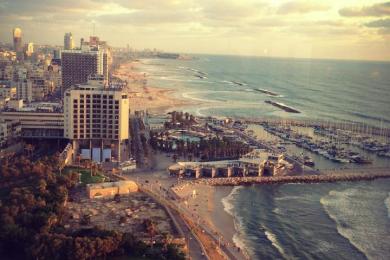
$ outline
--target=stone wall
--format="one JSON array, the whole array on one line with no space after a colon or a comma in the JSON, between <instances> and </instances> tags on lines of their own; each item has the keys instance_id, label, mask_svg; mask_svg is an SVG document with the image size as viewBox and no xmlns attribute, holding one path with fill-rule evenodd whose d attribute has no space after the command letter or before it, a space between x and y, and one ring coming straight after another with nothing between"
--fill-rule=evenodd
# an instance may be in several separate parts
<instances>
[{"instance_id":1,"label":"stone wall","mask_svg":"<svg viewBox=\"0 0 390 260\"><path fill-rule=\"evenodd\" d=\"M126 195L138 191L138 187L136 183L132 181L119 181L117 182L111 182L95 184L88 184L87 187L87 194L90 199L97 198L108 198L113 197L117 194L122 195Z\"/></svg>"}]
</instances>

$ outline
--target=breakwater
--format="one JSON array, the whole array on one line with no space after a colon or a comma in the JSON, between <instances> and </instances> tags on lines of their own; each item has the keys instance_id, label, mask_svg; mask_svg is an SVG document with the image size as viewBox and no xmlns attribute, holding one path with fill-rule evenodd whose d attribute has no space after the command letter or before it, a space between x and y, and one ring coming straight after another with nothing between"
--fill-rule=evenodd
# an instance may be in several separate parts
<instances>
[{"instance_id":1,"label":"breakwater","mask_svg":"<svg viewBox=\"0 0 390 260\"><path fill-rule=\"evenodd\" d=\"M345 181L343 182L362 181L373 180L381 178L390 178L390 169L386 170L388 171L374 173L372 174L367 173L345 174L340 173L338 174L325 174L307 175L285 176L258 177L238 177L218 178L200 179L195 182L214 186L236 186L241 185L264 184L272 184L295 183L315 183L334 182L338 182Z\"/></svg>"},{"instance_id":2,"label":"breakwater","mask_svg":"<svg viewBox=\"0 0 390 260\"><path fill-rule=\"evenodd\" d=\"M359 122L347 121L333 121L335 122L330 121L309 119L290 119L286 118L282 119L272 118L264 118L250 119L237 117L236 119L248 123L260 124L261 123L276 124L292 126L313 127L317 126L326 128L335 129L348 130L355 133L368 134L386 136L390 137L390 128L386 127L380 127Z\"/></svg>"}]
</instances>

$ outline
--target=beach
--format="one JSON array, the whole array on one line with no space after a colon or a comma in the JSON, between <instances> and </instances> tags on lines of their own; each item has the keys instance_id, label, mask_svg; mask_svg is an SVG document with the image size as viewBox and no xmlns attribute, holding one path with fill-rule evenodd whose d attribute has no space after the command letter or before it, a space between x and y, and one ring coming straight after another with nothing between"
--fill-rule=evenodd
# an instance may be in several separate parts
<instances>
[{"instance_id":1,"label":"beach","mask_svg":"<svg viewBox=\"0 0 390 260\"><path fill-rule=\"evenodd\" d=\"M217 187L208 185L189 182L181 185L176 186L173 190L184 202L188 210L192 212L194 220L207 225L217 236L221 237L221 243L222 243L229 247L234 248L232 251L238 259L243 259L243 254L238 253L237 247L244 248L237 238L237 231L233 216L226 211L225 207L228 209L232 207L229 203L228 199L234 187Z\"/></svg>"},{"instance_id":2,"label":"beach","mask_svg":"<svg viewBox=\"0 0 390 260\"><path fill-rule=\"evenodd\" d=\"M159 88L158 86L150 86L148 82L148 74L138 70L137 66L140 62L136 61L132 61L120 65L112 75L122 80L128 82L127 88L130 99L131 97L130 107L131 111L139 111L143 110L151 113L158 114L166 113L170 110L180 110L180 107L189 106L189 105L193 106L199 103L188 99L180 99L173 97L174 89Z\"/></svg>"},{"instance_id":3,"label":"beach","mask_svg":"<svg viewBox=\"0 0 390 260\"><path fill-rule=\"evenodd\" d=\"M124 74L131 84L130 94L138 95L131 106L134 111L144 107L162 113L171 107L199 116L227 117L253 119L262 118L326 120L330 122L348 121L374 125L377 127L389 125L388 101L390 93L388 89L388 76L372 79L366 84L367 71L380 71L382 75L387 75L388 65L369 63L359 63L357 68L355 62L312 61L303 63L295 60L286 60L237 57L205 56L193 61L170 60L144 61L123 66L117 71ZM388 219L390 215L388 180L376 180L370 179L357 182L310 183L280 183L234 187L215 187L193 182L178 184L179 189L175 191L182 200L180 205L193 214L193 222L207 223L207 227L218 232L224 238L222 243L234 243L249 252L252 258L323 258L384 259L388 254L388 240L384 239L389 233ZM273 100L298 109L301 113L290 113L265 103L264 100ZM264 140L268 134L257 125L251 129ZM317 68L313 73L312 81L308 85L306 72L313 67ZM194 70L204 72L207 78L194 77ZM276 96L266 92L256 91L260 88L280 95ZM327 72L330 68L334 80L330 81ZM379 94L372 95L371 84ZM146 89L142 82L142 78L147 78ZM245 82L246 85L235 84L231 81ZM329 168L330 163L324 163L324 169ZM201 103L198 105L190 105L192 101ZM243 69L242 64L252 64ZM358 208L362 214L354 214ZM358 68L359 73L350 73ZM140 93L131 93L138 89ZM372 102L378 106L372 107Z\"/></svg>"}]
</instances>

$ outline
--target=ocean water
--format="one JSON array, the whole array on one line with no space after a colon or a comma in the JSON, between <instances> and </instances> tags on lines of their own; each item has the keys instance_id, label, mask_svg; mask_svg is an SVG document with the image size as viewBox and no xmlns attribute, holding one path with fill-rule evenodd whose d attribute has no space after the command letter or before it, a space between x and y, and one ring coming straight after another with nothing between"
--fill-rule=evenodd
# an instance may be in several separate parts
<instances>
[{"instance_id":1,"label":"ocean water","mask_svg":"<svg viewBox=\"0 0 390 260\"><path fill-rule=\"evenodd\" d=\"M204 116L236 116L252 118L267 117L296 118L362 122L373 125L390 127L390 63L324 60L280 59L222 56L200 56L190 61L157 59L143 60L138 69L147 73L150 85L175 90L173 95L201 102L197 105L184 108L188 112ZM390 180L377 180L370 182L315 184L294 184L240 187L235 187L230 195L222 200L226 212L234 216L237 233L233 239L238 246L246 249L253 259L390 259ZM263 102L266 100L280 102L300 110L300 114L287 113ZM255 89L273 91L278 96L271 96L260 92Z\"/></svg>"},{"instance_id":2,"label":"ocean water","mask_svg":"<svg viewBox=\"0 0 390 260\"><path fill-rule=\"evenodd\" d=\"M236 187L229 196L223 199L225 210L235 218L237 230L234 240L237 244L246 249L253 259L389 259L390 253L390 180L377 180L370 182L340 183L322 184L292 184L243 187Z\"/></svg>"},{"instance_id":3,"label":"ocean water","mask_svg":"<svg viewBox=\"0 0 390 260\"><path fill-rule=\"evenodd\" d=\"M189 61L185 60L154 59L142 60L142 65L137 68L142 71L147 73L150 84L156 86L175 90L174 95L198 101L202 104L183 109L198 115L254 117L268 117L297 118L363 122L373 125L382 126L390 126L390 63L382 62L339 61L331 60L287 59L229 56L207 56L203 55ZM285 112L263 101L270 100L283 103L299 110L301 114L293 114ZM271 96L257 91L257 89L273 91L278 96Z\"/></svg>"}]
</instances>

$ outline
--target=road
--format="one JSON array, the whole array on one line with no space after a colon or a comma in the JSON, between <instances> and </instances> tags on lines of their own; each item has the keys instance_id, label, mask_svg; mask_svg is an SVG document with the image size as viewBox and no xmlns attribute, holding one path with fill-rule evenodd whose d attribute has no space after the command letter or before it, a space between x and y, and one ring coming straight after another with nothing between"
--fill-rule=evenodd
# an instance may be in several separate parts
<instances>
[{"instance_id":1,"label":"road","mask_svg":"<svg viewBox=\"0 0 390 260\"><path fill-rule=\"evenodd\" d=\"M132 118L130 121L132 128L132 140L134 147L135 158L137 162L139 165L143 165L144 161L144 151L140 136L140 125L139 118Z\"/></svg>"},{"instance_id":2,"label":"road","mask_svg":"<svg viewBox=\"0 0 390 260\"><path fill-rule=\"evenodd\" d=\"M171 205L171 207L175 208L187 217L193 221L196 221L197 226L201 228L217 245L220 238L222 238L220 244L222 252L230 259L244 259L246 258L243 252L238 252L237 249L232 246L228 247L223 243L223 238L219 236L216 232L205 223L202 220L197 214L186 207L184 203L172 198L178 197L171 191L170 187L175 184L177 184L177 179L169 177L165 169L158 169L152 172L146 172L134 174L128 177L141 185L141 189L154 197L164 205ZM199 250L199 246L194 245L194 236L179 214L175 210L171 210L178 223L187 234L192 234L192 239L187 240L190 242L189 249L198 252L203 252ZM198 253L196 257L199 257ZM204 255L202 259L205 259ZM192 258L197 259L199 258Z\"/></svg>"},{"instance_id":3,"label":"road","mask_svg":"<svg viewBox=\"0 0 390 260\"><path fill-rule=\"evenodd\" d=\"M176 210L172 210L169 202L158 194L153 191L147 187L149 185L143 185L141 182L141 190L153 198L165 207L172 220L177 228L179 232L185 239L187 243L191 259L207 259L205 250L200 242L180 215Z\"/></svg>"}]
</instances>

